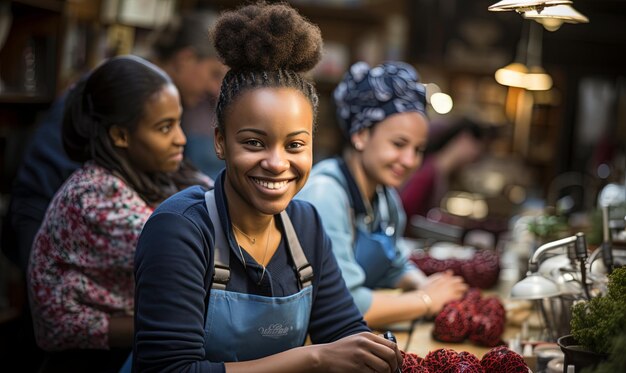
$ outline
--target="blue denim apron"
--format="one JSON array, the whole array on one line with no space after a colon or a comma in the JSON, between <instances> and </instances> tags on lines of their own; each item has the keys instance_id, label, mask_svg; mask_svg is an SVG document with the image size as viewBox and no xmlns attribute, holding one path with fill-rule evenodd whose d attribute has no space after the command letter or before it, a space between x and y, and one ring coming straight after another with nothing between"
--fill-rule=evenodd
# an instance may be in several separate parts
<instances>
[{"instance_id":1,"label":"blue denim apron","mask_svg":"<svg viewBox=\"0 0 626 373\"><path fill-rule=\"evenodd\" d=\"M384 279L386 273L392 265L396 255L395 239L393 235L395 231L393 227L381 228L375 232L369 232L357 227L354 249L354 253L356 261L362 268L366 276L364 282L364 287L373 288L379 287L380 281Z\"/></svg>"},{"instance_id":2,"label":"blue denim apron","mask_svg":"<svg viewBox=\"0 0 626 373\"><path fill-rule=\"evenodd\" d=\"M397 211L393 210L393 205L389 203L386 188L382 187L376 189L379 209L379 220L375 222L375 218L370 205L366 204L357 184L343 159L339 158L338 161L340 169L347 182L347 192L349 197L355 238L354 243L354 254L356 262L361 266L365 274L365 279L363 285L369 288L377 288L392 265L397 255L396 248L395 229L396 225L392 213L397 215ZM357 215L365 215L363 224L357 223Z\"/></svg>"},{"instance_id":3,"label":"blue denim apron","mask_svg":"<svg viewBox=\"0 0 626 373\"><path fill-rule=\"evenodd\" d=\"M214 256L214 273L205 323L205 359L215 362L230 362L251 360L275 354L304 344L307 335L312 303L312 287L313 271L304 254L290 219L285 211L281 212L280 217L292 259L298 272L300 292L284 297L271 297L227 291L225 289L230 277L229 259L230 251L218 213L214 196L214 190L205 193L205 199L208 211L213 224L215 233ZM132 352L119 372L130 373L132 364Z\"/></svg>"},{"instance_id":4,"label":"blue denim apron","mask_svg":"<svg viewBox=\"0 0 626 373\"><path fill-rule=\"evenodd\" d=\"M214 273L205 322L205 358L211 361L220 362L247 361L271 355L303 345L307 334L312 304L312 285L313 271L306 259L288 215L283 211L280 215L290 253L298 272L300 291L292 295L281 297L270 297L251 294L233 292L225 290L230 276L229 260L230 256L230 248L226 239L215 202L214 190L205 193L205 201L215 230Z\"/></svg>"}]
</instances>

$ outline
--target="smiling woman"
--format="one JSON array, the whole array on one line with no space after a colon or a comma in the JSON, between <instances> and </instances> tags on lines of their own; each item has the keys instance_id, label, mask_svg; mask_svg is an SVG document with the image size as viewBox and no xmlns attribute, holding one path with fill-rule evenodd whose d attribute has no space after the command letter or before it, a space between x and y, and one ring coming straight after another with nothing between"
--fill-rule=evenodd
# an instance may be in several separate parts
<instances>
[{"instance_id":1,"label":"smiling woman","mask_svg":"<svg viewBox=\"0 0 626 373\"><path fill-rule=\"evenodd\" d=\"M428 120L426 116L425 88L414 68L404 62L390 61L372 68L366 62L356 62L346 73L334 92L337 114L344 133L349 142L341 158L324 160L315 166L310 181L297 197L314 204L332 241L332 247L349 289L370 327L379 328L389 324L435 314L448 302L460 298L467 287L460 278L449 273L440 273L427 277L410 263L406 254L399 244L399 239L404 230L406 218L396 190L421 163L428 136ZM401 288L405 293L391 293L380 288Z\"/></svg>"},{"instance_id":2,"label":"smiling woman","mask_svg":"<svg viewBox=\"0 0 626 373\"><path fill-rule=\"evenodd\" d=\"M258 216L260 212L270 217L284 210L295 194L302 188L308 177L312 164L312 147L313 115L312 106L304 95L291 88L264 88L243 93L235 104L237 110L230 110L228 125L216 134L216 152L224 158L228 166L226 172L225 186L228 199L238 213L232 217L234 223L248 233L259 234L258 229L268 225L259 223ZM241 195L241 199L230 198L229 194L236 190ZM252 122L255 127L249 127Z\"/></svg>"},{"instance_id":3,"label":"smiling woman","mask_svg":"<svg viewBox=\"0 0 626 373\"><path fill-rule=\"evenodd\" d=\"M320 61L321 37L319 29L304 19L289 5L260 3L222 14L212 34L218 52L230 69L223 80L217 108L218 125L215 134L215 152L227 165L216 181L215 189L191 188L176 195L161 205L147 223L138 242L136 261L136 303L133 366L136 371L190 370L208 372L268 372L395 371L402 357L395 344L369 331L345 286L318 215L310 204L292 199L307 181L312 165L313 132L318 99L313 85L300 75ZM312 344L304 347L308 335Z\"/></svg>"}]
</instances>

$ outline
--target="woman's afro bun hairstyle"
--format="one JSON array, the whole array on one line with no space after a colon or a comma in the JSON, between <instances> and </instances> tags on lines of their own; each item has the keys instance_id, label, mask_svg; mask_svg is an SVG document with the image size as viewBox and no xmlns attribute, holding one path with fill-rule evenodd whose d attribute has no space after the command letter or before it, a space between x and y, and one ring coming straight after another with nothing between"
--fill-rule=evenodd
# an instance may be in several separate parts
<instances>
[{"instance_id":1,"label":"woman's afro bun hairstyle","mask_svg":"<svg viewBox=\"0 0 626 373\"><path fill-rule=\"evenodd\" d=\"M212 32L212 39L219 55L225 64L235 71L275 71L283 69L301 73L311 69L321 60L322 40L320 28L311 23L302 16L292 7L283 3L268 4L262 1L255 4L247 5L232 11L227 11L220 16Z\"/></svg>"}]
</instances>

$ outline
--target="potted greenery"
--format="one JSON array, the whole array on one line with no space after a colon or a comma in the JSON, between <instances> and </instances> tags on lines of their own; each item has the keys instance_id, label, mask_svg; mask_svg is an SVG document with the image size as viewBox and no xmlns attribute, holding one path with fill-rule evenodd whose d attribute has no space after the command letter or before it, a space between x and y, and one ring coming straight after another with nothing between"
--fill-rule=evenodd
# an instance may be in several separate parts
<instances>
[{"instance_id":1,"label":"potted greenery","mask_svg":"<svg viewBox=\"0 0 626 373\"><path fill-rule=\"evenodd\" d=\"M548 209L543 214L536 216L531 220L529 222L527 226L528 231L533 235L534 240L533 251L537 249L540 246L544 244L569 235L568 229L569 227L565 217L552 212L552 209Z\"/></svg>"},{"instance_id":2,"label":"potted greenery","mask_svg":"<svg viewBox=\"0 0 626 373\"><path fill-rule=\"evenodd\" d=\"M565 355L565 370L570 365L575 365L575 372L579 372L584 368L592 369L598 367L603 361L612 360L626 354L624 350L624 344L619 338L626 334L626 266L614 270L610 276L606 295L595 297L588 301L579 302L573 305L572 309L571 330L571 335L560 337L558 342Z\"/></svg>"}]
</instances>

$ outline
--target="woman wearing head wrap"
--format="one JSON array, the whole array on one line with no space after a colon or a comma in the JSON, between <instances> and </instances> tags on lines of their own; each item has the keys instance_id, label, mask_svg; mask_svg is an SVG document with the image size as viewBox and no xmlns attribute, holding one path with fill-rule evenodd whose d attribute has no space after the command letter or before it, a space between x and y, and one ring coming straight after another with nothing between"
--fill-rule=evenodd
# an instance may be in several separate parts
<instances>
[{"instance_id":1,"label":"woman wearing head wrap","mask_svg":"<svg viewBox=\"0 0 626 373\"><path fill-rule=\"evenodd\" d=\"M397 242L404 229L406 219L395 188L399 187L421 162L428 135L428 125L425 110L425 90L416 72L410 65L400 62L387 62L372 68L364 62L358 62L351 67L335 90L334 95L339 121L350 145L345 149L342 157L322 161L313 168L309 182L297 197L313 203L320 214L323 225L332 241L332 247L348 287L369 326L376 328L391 323L434 314L447 302L461 297L466 288L461 279L446 272L427 277L411 264ZM380 292L378 288L398 288L406 291L402 293Z\"/></svg>"},{"instance_id":2,"label":"woman wearing head wrap","mask_svg":"<svg viewBox=\"0 0 626 373\"><path fill-rule=\"evenodd\" d=\"M314 87L300 75L314 66L321 56L321 32L287 5L259 3L225 13L218 20L213 33L217 50L230 68L223 81L218 106L215 151L227 166L217 178L213 191L196 186L177 194L159 206L145 226L138 243L135 267L136 290L135 335L133 366L136 371L257 372L391 372L397 369L402 356L394 343L371 333L366 326L345 285L319 218L311 204L291 200L308 179L312 164L312 136L318 99ZM304 346L308 334L313 345Z\"/></svg>"}]
</instances>

